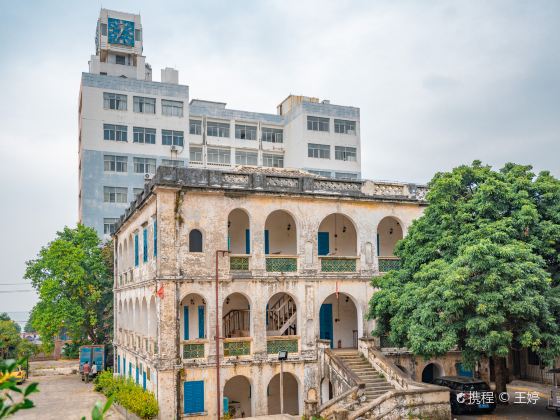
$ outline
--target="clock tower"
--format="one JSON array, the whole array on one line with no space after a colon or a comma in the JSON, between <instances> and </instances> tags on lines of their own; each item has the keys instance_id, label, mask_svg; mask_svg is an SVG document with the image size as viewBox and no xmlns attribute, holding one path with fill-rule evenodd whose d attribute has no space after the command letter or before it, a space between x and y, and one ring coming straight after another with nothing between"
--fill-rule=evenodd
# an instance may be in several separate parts
<instances>
[{"instance_id":1,"label":"clock tower","mask_svg":"<svg viewBox=\"0 0 560 420\"><path fill-rule=\"evenodd\" d=\"M143 50L142 28L140 15L127 13L105 9L101 9L96 28L96 54L92 55L89 63L90 73L131 78L141 80L151 80L151 67L145 62L145 58L142 54Z\"/></svg>"}]
</instances>

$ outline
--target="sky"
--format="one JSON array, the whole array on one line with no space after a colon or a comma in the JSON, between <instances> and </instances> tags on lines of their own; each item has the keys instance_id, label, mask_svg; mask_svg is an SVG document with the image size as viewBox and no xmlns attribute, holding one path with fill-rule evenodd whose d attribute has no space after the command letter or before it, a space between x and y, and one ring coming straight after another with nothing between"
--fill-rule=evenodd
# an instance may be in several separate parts
<instances>
[{"instance_id":1,"label":"sky","mask_svg":"<svg viewBox=\"0 0 560 420\"><path fill-rule=\"evenodd\" d=\"M34 258L64 225L74 225L78 218L78 97L81 73L88 70L88 59L94 52L95 27L100 7L142 14L145 56L153 68L156 82L161 68L168 66L178 68L180 83L190 85L190 97L227 102L229 108L274 113L277 106L289 93L329 99L333 103L361 108L362 173L364 178L426 183L436 173L478 159L497 168L510 160L560 175L560 0L366 1L321 0L201 1L14 1L0 0L0 123L0 185L1 189L0 224L4 239L0 243L0 311L28 311L37 299L33 292L1 293L7 291L32 289L22 278L27 260Z\"/></svg>"}]
</instances>

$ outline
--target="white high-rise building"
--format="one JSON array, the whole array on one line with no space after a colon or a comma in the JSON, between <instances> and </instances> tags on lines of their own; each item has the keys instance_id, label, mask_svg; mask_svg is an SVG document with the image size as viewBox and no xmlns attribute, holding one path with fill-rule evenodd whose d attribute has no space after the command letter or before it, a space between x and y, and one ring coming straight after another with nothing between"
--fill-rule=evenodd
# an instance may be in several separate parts
<instances>
[{"instance_id":1,"label":"white high-rise building","mask_svg":"<svg viewBox=\"0 0 560 420\"><path fill-rule=\"evenodd\" d=\"M89 61L89 72L82 74L79 105L79 174L80 180L79 209L81 222L96 229L102 235L112 234L117 219L155 171L158 165L187 166L215 169L229 169L237 165L297 168L306 170L318 175L342 179L356 179L361 177L360 152L360 108L332 104L328 101L310 97L289 95L277 108L277 114L261 113L228 109L225 103L194 99L189 104L189 86L179 84L178 70L170 68L161 69L161 82L152 81L152 69L143 56L143 34L140 15L101 9L96 29L96 51Z\"/></svg>"}]
</instances>

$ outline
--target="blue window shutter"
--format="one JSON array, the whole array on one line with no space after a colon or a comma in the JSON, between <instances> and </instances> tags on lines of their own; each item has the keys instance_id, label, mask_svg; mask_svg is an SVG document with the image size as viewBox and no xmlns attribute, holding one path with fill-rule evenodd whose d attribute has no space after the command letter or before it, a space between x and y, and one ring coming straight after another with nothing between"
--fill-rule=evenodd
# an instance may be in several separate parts
<instances>
[{"instance_id":1,"label":"blue window shutter","mask_svg":"<svg viewBox=\"0 0 560 420\"><path fill-rule=\"evenodd\" d=\"M332 304L322 304L320 308L320 312L319 316L320 320L320 338L323 339L330 340L330 347L333 348L333 329L332 308Z\"/></svg>"},{"instance_id":2,"label":"blue window shutter","mask_svg":"<svg viewBox=\"0 0 560 420\"><path fill-rule=\"evenodd\" d=\"M318 232L318 255L320 256L324 256L328 255L330 251L329 240L329 232Z\"/></svg>"},{"instance_id":3,"label":"blue window shutter","mask_svg":"<svg viewBox=\"0 0 560 420\"><path fill-rule=\"evenodd\" d=\"M198 308L198 330L199 338L204 338L205 321L204 316L204 307L205 306L201 305Z\"/></svg>"},{"instance_id":4,"label":"blue window shutter","mask_svg":"<svg viewBox=\"0 0 560 420\"><path fill-rule=\"evenodd\" d=\"M270 250L269 249L269 231L267 230L266 229L264 233L265 249L265 254L267 254L268 255Z\"/></svg>"},{"instance_id":5,"label":"blue window shutter","mask_svg":"<svg viewBox=\"0 0 560 420\"><path fill-rule=\"evenodd\" d=\"M147 228L144 228L143 233L143 262L147 262L148 260L148 232Z\"/></svg>"},{"instance_id":6,"label":"blue window shutter","mask_svg":"<svg viewBox=\"0 0 560 420\"><path fill-rule=\"evenodd\" d=\"M130 361L129 364L129 377L132 377L132 365Z\"/></svg>"},{"instance_id":7,"label":"blue window shutter","mask_svg":"<svg viewBox=\"0 0 560 420\"><path fill-rule=\"evenodd\" d=\"M223 414L225 414L229 412L229 401L228 397L224 397L223 400Z\"/></svg>"},{"instance_id":8,"label":"blue window shutter","mask_svg":"<svg viewBox=\"0 0 560 420\"><path fill-rule=\"evenodd\" d=\"M189 340L189 313L188 306L184 306L184 317L183 315L184 321L184 340Z\"/></svg>"},{"instance_id":9,"label":"blue window shutter","mask_svg":"<svg viewBox=\"0 0 560 420\"><path fill-rule=\"evenodd\" d=\"M250 253L250 229L246 229L245 232L245 252L248 256Z\"/></svg>"},{"instance_id":10,"label":"blue window shutter","mask_svg":"<svg viewBox=\"0 0 560 420\"><path fill-rule=\"evenodd\" d=\"M144 371L142 372L143 376L142 381L142 386L145 391L146 389L146 379L147 381L146 372Z\"/></svg>"},{"instance_id":11,"label":"blue window shutter","mask_svg":"<svg viewBox=\"0 0 560 420\"><path fill-rule=\"evenodd\" d=\"M377 256L380 256L380 238L378 233L376 238L377 244Z\"/></svg>"},{"instance_id":12,"label":"blue window shutter","mask_svg":"<svg viewBox=\"0 0 560 420\"><path fill-rule=\"evenodd\" d=\"M138 234L135 234L134 241L135 262L135 266L139 266L139 239Z\"/></svg>"},{"instance_id":13,"label":"blue window shutter","mask_svg":"<svg viewBox=\"0 0 560 420\"><path fill-rule=\"evenodd\" d=\"M118 355L117 358L117 373L121 374L120 373L120 365L121 361L120 359L120 355Z\"/></svg>"},{"instance_id":14,"label":"blue window shutter","mask_svg":"<svg viewBox=\"0 0 560 420\"><path fill-rule=\"evenodd\" d=\"M139 370L137 365L136 364L135 371L135 376L136 384L139 384Z\"/></svg>"},{"instance_id":15,"label":"blue window shutter","mask_svg":"<svg viewBox=\"0 0 560 420\"><path fill-rule=\"evenodd\" d=\"M269 321L268 319L269 315L268 310L269 312L269 306L267 302L266 309L266 326L268 326Z\"/></svg>"},{"instance_id":16,"label":"blue window shutter","mask_svg":"<svg viewBox=\"0 0 560 420\"><path fill-rule=\"evenodd\" d=\"M157 221L154 221L154 225L153 227L154 231L153 242L153 253L154 257L157 257Z\"/></svg>"},{"instance_id":17,"label":"blue window shutter","mask_svg":"<svg viewBox=\"0 0 560 420\"><path fill-rule=\"evenodd\" d=\"M184 413L187 414L200 413L204 412L204 381L188 381L184 383Z\"/></svg>"}]
</instances>

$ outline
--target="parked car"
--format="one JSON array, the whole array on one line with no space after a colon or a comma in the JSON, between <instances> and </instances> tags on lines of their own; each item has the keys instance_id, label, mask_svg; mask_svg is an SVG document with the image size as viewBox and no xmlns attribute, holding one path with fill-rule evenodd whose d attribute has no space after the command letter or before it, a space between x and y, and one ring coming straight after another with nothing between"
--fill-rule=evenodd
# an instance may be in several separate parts
<instances>
[{"instance_id":1,"label":"parked car","mask_svg":"<svg viewBox=\"0 0 560 420\"><path fill-rule=\"evenodd\" d=\"M446 387L450 389L450 396L451 410L453 414L472 413L483 412L490 413L494 411L496 407L496 396L487 383L479 379L469 377L457 376L444 376L434 380L434 384Z\"/></svg>"}]
</instances>

